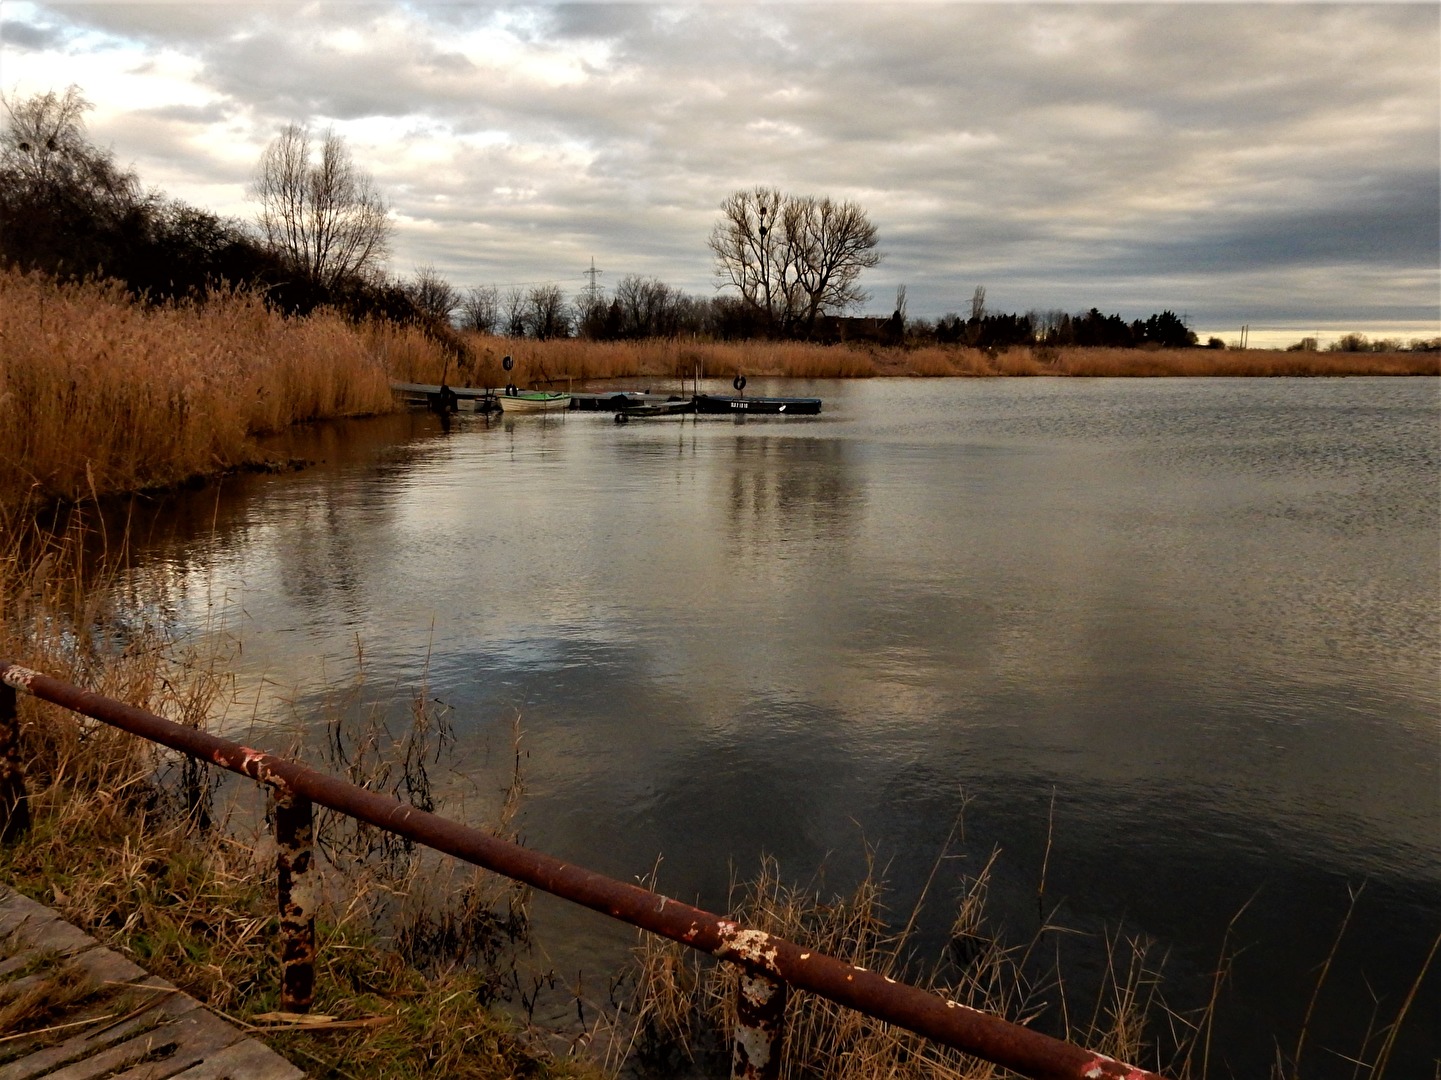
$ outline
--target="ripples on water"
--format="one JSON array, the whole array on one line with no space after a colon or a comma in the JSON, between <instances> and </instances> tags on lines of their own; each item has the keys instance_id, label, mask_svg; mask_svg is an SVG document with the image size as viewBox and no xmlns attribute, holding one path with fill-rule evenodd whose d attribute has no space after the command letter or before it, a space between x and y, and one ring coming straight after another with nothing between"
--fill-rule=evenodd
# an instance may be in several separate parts
<instances>
[{"instance_id":1,"label":"ripples on water","mask_svg":"<svg viewBox=\"0 0 1441 1080\"><path fill-rule=\"evenodd\" d=\"M1241 1075L1265 1070L1274 1032L1287 1047L1352 884L1367 888L1321 1021L1335 1050L1355 1052L1368 981L1394 1005L1441 924L1438 696L1441 505L1437 380L1051 380L822 382L784 389L827 399L818 420L670 420L614 426L608 414L461 422L446 434L426 415L313 432L323 464L295 475L248 479L177 500L156 517L151 563L178 583L188 626L221 612L243 641L242 681L266 718L313 707L321 676L346 678L362 641L372 688L403 698L428 669L429 692L455 708L463 773L483 793L497 785L508 718L521 712L529 751L528 843L628 879L663 857L662 887L722 907L732 862L745 875L767 851L802 880L821 866L839 889L859 870L863 841L875 845L907 911L967 795L966 860L943 865L951 882L1003 847L995 914L1021 938L1031 933L1052 792L1056 815L1046 894L1064 922L1094 932L1123 925L1164 943L1183 1004L1203 985L1228 919L1248 901L1226 1057ZM593 964L610 962L623 938L582 915L550 915L581 931L551 951ZM1418 1012L1407 1062L1429 1062L1439 1051ZM937 909L925 926L932 946L950 916Z\"/></svg>"}]
</instances>

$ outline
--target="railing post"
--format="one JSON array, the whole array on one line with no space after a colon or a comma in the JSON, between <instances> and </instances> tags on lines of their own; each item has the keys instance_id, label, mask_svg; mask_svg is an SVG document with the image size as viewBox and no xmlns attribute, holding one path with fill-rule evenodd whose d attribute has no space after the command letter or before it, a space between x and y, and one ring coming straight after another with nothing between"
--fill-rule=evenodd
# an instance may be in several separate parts
<instances>
[{"instance_id":1,"label":"railing post","mask_svg":"<svg viewBox=\"0 0 1441 1080\"><path fill-rule=\"evenodd\" d=\"M0 682L0 843L13 842L29 830L30 818L20 746L20 729L15 688L7 683Z\"/></svg>"},{"instance_id":2,"label":"railing post","mask_svg":"<svg viewBox=\"0 0 1441 1080\"><path fill-rule=\"evenodd\" d=\"M788 988L786 983L742 969L737 991L732 1080L779 1080L785 1023L785 1010Z\"/></svg>"},{"instance_id":3,"label":"railing post","mask_svg":"<svg viewBox=\"0 0 1441 1080\"><path fill-rule=\"evenodd\" d=\"M314 928L315 898L313 855L313 815L311 799L277 787L274 805L274 823L277 857L282 973L280 1006L283 1012L308 1013L313 1000L315 944Z\"/></svg>"}]
</instances>

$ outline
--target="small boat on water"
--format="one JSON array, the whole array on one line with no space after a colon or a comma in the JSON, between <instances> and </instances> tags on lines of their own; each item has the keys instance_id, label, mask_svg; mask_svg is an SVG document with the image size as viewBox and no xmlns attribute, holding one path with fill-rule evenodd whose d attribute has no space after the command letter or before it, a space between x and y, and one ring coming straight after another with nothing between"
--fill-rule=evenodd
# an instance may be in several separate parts
<instances>
[{"instance_id":1,"label":"small boat on water","mask_svg":"<svg viewBox=\"0 0 1441 1080\"><path fill-rule=\"evenodd\" d=\"M537 413L564 410L570 408L571 394L562 392L518 391L512 392L508 391L495 395L504 413Z\"/></svg>"},{"instance_id":2,"label":"small boat on water","mask_svg":"<svg viewBox=\"0 0 1441 1080\"><path fill-rule=\"evenodd\" d=\"M695 401L691 398L673 397L667 400L651 401L627 405L615 413L615 421L622 424L631 418L656 417L692 413L695 409Z\"/></svg>"},{"instance_id":3,"label":"small boat on water","mask_svg":"<svg viewBox=\"0 0 1441 1080\"><path fill-rule=\"evenodd\" d=\"M581 392L572 392L570 408L574 410L612 412L633 407L651 400L658 400L655 395L651 395L648 391L630 390L597 393Z\"/></svg>"},{"instance_id":4,"label":"small boat on water","mask_svg":"<svg viewBox=\"0 0 1441 1080\"><path fill-rule=\"evenodd\" d=\"M712 395L700 394L694 399L696 412L706 414L720 414L815 415L821 412L822 399L807 397L785 397Z\"/></svg>"}]
</instances>

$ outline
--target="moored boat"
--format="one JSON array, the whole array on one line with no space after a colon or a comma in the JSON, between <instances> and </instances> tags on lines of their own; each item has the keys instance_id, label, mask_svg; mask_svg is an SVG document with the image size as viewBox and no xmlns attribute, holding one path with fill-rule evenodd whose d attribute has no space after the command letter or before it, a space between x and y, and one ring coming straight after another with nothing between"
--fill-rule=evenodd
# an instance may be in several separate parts
<instances>
[{"instance_id":1,"label":"moored boat","mask_svg":"<svg viewBox=\"0 0 1441 1080\"><path fill-rule=\"evenodd\" d=\"M570 406L572 410L614 412L621 409L628 409L651 400L655 396L646 391L630 390L597 393L585 392L572 392Z\"/></svg>"},{"instance_id":2,"label":"moored boat","mask_svg":"<svg viewBox=\"0 0 1441 1080\"><path fill-rule=\"evenodd\" d=\"M698 413L711 414L722 414L814 415L820 413L822 402L820 398L802 397L785 397L710 395L702 394L695 398L695 408Z\"/></svg>"},{"instance_id":3,"label":"moored boat","mask_svg":"<svg viewBox=\"0 0 1441 1080\"><path fill-rule=\"evenodd\" d=\"M567 392L516 391L498 394L497 399L503 412L512 413L535 413L569 409L571 397Z\"/></svg>"},{"instance_id":4,"label":"moored boat","mask_svg":"<svg viewBox=\"0 0 1441 1080\"><path fill-rule=\"evenodd\" d=\"M695 411L695 400L690 398L673 397L667 400L646 402L627 406L615 413L615 422L622 423L631 418L657 417L690 413Z\"/></svg>"}]
</instances>

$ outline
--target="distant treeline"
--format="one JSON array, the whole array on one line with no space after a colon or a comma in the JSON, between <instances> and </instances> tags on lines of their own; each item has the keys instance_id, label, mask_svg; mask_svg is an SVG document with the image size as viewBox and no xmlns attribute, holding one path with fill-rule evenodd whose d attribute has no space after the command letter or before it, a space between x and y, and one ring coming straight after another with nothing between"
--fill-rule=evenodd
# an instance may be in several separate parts
<instances>
[{"instance_id":1,"label":"distant treeline","mask_svg":"<svg viewBox=\"0 0 1441 1080\"><path fill-rule=\"evenodd\" d=\"M350 159L344 140L329 131L318 139L304 126L290 125L272 142L259 162L251 193L260 205L255 223L220 216L144 188L138 176L85 137L83 115L90 106L73 86L64 92L2 102L9 120L0 137L0 266L47 273L58 280L109 279L121 281L135 299L151 303L204 298L213 291L255 290L273 310L292 316L328 308L358 322L376 319L419 328L460 357L467 351L459 330L541 341L574 338L606 342L683 337L723 341L783 339L905 347L952 345L992 351L1016 347L1185 348L1199 344L1182 317L1169 310L1131 321L1098 310L1000 313L987 310L983 286L970 297L967 316L951 312L934 321L906 317L904 285L890 317L847 317L840 313L860 300L854 275L877 261L875 233L859 206L791 196L763 188L733 195L710 242L719 266L730 266L739 295L696 297L653 277L627 274L609 291L593 285L569 297L554 282L504 290L491 285L458 290L427 266L405 281L383 271L391 225L384 199ZM809 266L783 239L829 231L853 240L851 263L786 278L785 266ZM1400 349L1400 342L1368 342L1352 334L1333 347L1357 352ZM1313 338L1292 348L1315 350Z\"/></svg>"}]
</instances>

